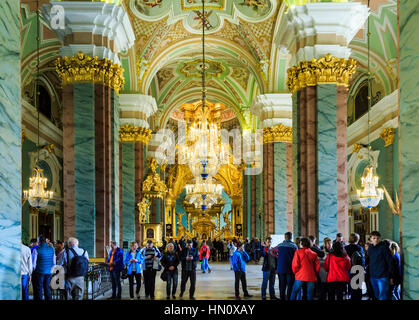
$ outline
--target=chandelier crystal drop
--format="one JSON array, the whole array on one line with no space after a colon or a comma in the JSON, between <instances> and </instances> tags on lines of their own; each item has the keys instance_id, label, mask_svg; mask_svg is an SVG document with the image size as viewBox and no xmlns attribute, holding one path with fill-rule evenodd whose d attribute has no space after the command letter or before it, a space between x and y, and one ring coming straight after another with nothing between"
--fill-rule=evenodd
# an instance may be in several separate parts
<instances>
[{"instance_id":1,"label":"chandelier crystal drop","mask_svg":"<svg viewBox=\"0 0 419 320\"><path fill-rule=\"evenodd\" d=\"M378 187L378 177L374 175L374 170L373 166L368 166L366 169L366 174L361 178L363 190L357 190L357 194L360 202L363 207L371 208L377 206L382 199L383 201L384 190Z\"/></svg>"},{"instance_id":2,"label":"chandelier crystal drop","mask_svg":"<svg viewBox=\"0 0 419 320\"><path fill-rule=\"evenodd\" d=\"M44 177L42 169L38 168L34 168L34 175L29 178L29 190L24 190L24 197L29 203L33 207L39 209L47 206L49 201L53 196L53 192L45 190L46 189L48 180Z\"/></svg>"},{"instance_id":3,"label":"chandelier crystal drop","mask_svg":"<svg viewBox=\"0 0 419 320\"><path fill-rule=\"evenodd\" d=\"M186 195L185 200L197 208L201 207L204 211L207 207L210 208L220 200L222 196L223 188L220 184L214 183L211 177L204 180L199 175L195 180L195 184L187 184L185 187Z\"/></svg>"}]
</instances>

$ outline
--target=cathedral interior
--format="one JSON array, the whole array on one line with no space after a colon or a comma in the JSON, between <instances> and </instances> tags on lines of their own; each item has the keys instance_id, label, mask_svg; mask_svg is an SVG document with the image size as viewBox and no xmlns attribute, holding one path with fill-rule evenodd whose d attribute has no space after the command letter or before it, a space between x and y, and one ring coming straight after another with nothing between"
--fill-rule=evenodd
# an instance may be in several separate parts
<instances>
[{"instance_id":1,"label":"cathedral interior","mask_svg":"<svg viewBox=\"0 0 419 320\"><path fill-rule=\"evenodd\" d=\"M206 0L203 12L201 0L1 0L0 10L0 198L5 206L0 208L0 299L20 299L20 245L42 234L53 241L77 237L93 263L105 259L108 241L116 240L123 249L132 241L152 240L159 245L170 238L227 239L263 238L291 231L296 236L316 235L320 242L341 232L345 240L354 231L366 242L371 231L378 230L384 239L392 239L401 245L403 264L403 299L419 299L419 218L419 188L414 186L419 179L419 114L415 106L418 100L419 38L414 34L419 27L419 11L414 0Z\"/></svg>"}]
</instances>

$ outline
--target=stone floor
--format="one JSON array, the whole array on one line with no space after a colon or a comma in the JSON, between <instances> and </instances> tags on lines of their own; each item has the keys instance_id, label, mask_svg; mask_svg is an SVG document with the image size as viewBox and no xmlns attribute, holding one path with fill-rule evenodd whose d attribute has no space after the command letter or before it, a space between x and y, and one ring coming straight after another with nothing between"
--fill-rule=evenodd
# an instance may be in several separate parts
<instances>
[{"instance_id":1,"label":"stone floor","mask_svg":"<svg viewBox=\"0 0 419 320\"><path fill-rule=\"evenodd\" d=\"M214 262L210 264L211 266L212 272L203 274L201 270L197 270L197 278L195 298L199 300L231 300L235 299L234 294L234 272L230 270L229 264L225 263L216 263ZM261 265L255 265L252 261L246 268L248 289L249 293L254 296L250 299L261 299L260 288L262 281L262 276ZM166 299L166 282L163 282L160 278L160 271L156 277L156 285L155 296L157 300ZM124 280L122 288L122 299L129 299L129 291L128 280ZM144 286L142 283L140 293L141 299L145 299ZM189 300L188 289L189 291L189 281L183 299ZM177 293L178 300L180 291L180 272L179 277ZM105 295L104 299L108 298L112 295L110 291ZM278 295L278 288L276 283L276 290ZM242 296L241 285L240 287L240 292Z\"/></svg>"}]
</instances>

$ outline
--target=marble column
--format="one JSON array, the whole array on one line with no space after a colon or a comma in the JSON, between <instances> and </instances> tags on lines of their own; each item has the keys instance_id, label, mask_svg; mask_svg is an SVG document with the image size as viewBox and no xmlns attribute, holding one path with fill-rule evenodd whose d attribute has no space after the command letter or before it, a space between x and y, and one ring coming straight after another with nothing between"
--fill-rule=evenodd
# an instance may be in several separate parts
<instances>
[{"instance_id":1,"label":"marble column","mask_svg":"<svg viewBox=\"0 0 419 320\"><path fill-rule=\"evenodd\" d=\"M131 142L122 142L122 186L122 211L121 211L123 227L122 228L123 235L122 236L123 241L128 241L128 242L136 240L136 225L140 223L135 218L137 210L135 200L135 150L135 144Z\"/></svg>"},{"instance_id":2,"label":"marble column","mask_svg":"<svg viewBox=\"0 0 419 320\"><path fill-rule=\"evenodd\" d=\"M258 221L256 205L256 176L251 174L250 178L251 182L251 187L250 185L251 191L251 237L255 238L257 235L256 230Z\"/></svg>"},{"instance_id":3,"label":"marble column","mask_svg":"<svg viewBox=\"0 0 419 320\"><path fill-rule=\"evenodd\" d=\"M110 116L111 150L111 162L110 166L111 170L111 174L110 178L111 182L111 204L112 226L112 238L117 241L118 241L120 237L119 233L120 229L119 223L120 223L119 219L120 215L119 206L119 140L119 97L116 92L112 89L111 96L110 112Z\"/></svg>"},{"instance_id":4,"label":"marble column","mask_svg":"<svg viewBox=\"0 0 419 320\"><path fill-rule=\"evenodd\" d=\"M348 236L347 175L346 168L346 112L347 86L356 69L356 62L349 58L351 54L349 44L356 33L362 28L369 14L369 10L366 5L358 2L346 2L342 3L330 2L311 3L302 0L298 5L292 6L286 12L287 20L275 40L278 47L288 52L291 56L291 67L288 71L287 84L293 95L293 152L294 166L293 170L294 204L294 231L304 236L313 235L321 239L325 237L334 237L336 232L342 232L346 240Z\"/></svg>"},{"instance_id":5,"label":"marble column","mask_svg":"<svg viewBox=\"0 0 419 320\"><path fill-rule=\"evenodd\" d=\"M0 300L17 300L21 298L20 263L21 241L21 200L22 196L21 177L21 107L20 96L21 92L20 75L20 2L13 0L5 0L0 2L0 116L0 199L2 199L2 205L0 211Z\"/></svg>"},{"instance_id":6,"label":"marble column","mask_svg":"<svg viewBox=\"0 0 419 320\"><path fill-rule=\"evenodd\" d=\"M145 178L145 145L141 142L135 142L135 182L134 186L135 192L135 204L139 203L142 199L143 195L142 190L142 185ZM143 234L143 229L139 223L138 224L139 218L139 212L136 208L135 213L135 239L142 242L144 237Z\"/></svg>"},{"instance_id":7,"label":"marble column","mask_svg":"<svg viewBox=\"0 0 419 320\"><path fill-rule=\"evenodd\" d=\"M419 179L419 132L417 128L419 124L419 116L417 108L419 98L417 69L419 68L419 60L417 59L419 47L419 39L417 35L417 31L419 26L419 5L417 1L399 0L399 28L400 36L399 40L400 56L400 137L401 183L402 229L402 245L404 260L403 298L410 300L419 300L419 281L418 283L419 272L418 268L419 262L419 242L418 237L419 221L418 217L419 199L419 190L416 183Z\"/></svg>"}]
</instances>

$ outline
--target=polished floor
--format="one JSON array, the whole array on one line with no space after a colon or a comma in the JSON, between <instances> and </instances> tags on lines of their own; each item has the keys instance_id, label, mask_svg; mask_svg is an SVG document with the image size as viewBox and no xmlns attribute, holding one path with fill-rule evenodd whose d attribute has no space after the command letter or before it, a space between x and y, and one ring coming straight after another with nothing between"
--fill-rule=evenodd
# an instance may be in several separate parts
<instances>
[{"instance_id":1,"label":"polished floor","mask_svg":"<svg viewBox=\"0 0 419 320\"><path fill-rule=\"evenodd\" d=\"M235 299L234 294L234 272L230 270L229 264L225 263L210 263L212 272L203 274L201 270L197 270L197 277L195 298L199 300L231 300ZM248 289L249 293L254 296L250 299L261 299L260 287L262 282L262 276L261 265L255 265L252 261L246 268ZM156 286L155 297L157 300L166 299L166 282L163 282L160 278L160 271L156 277ZM129 299L129 291L128 280L125 280L122 287L122 299ZM188 291L189 289L189 283L188 281L185 294L182 299L187 300L189 299ZM141 299L145 299L144 286L142 283L140 294ZM177 293L177 299L179 299L180 287L180 272L179 277ZM111 292L108 292L104 298L105 299L111 297ZM278 288L276 282L276 291L278 296ZM243 295L243 293L240 285L240 294Z\"/></svg>"}]
</instances>

